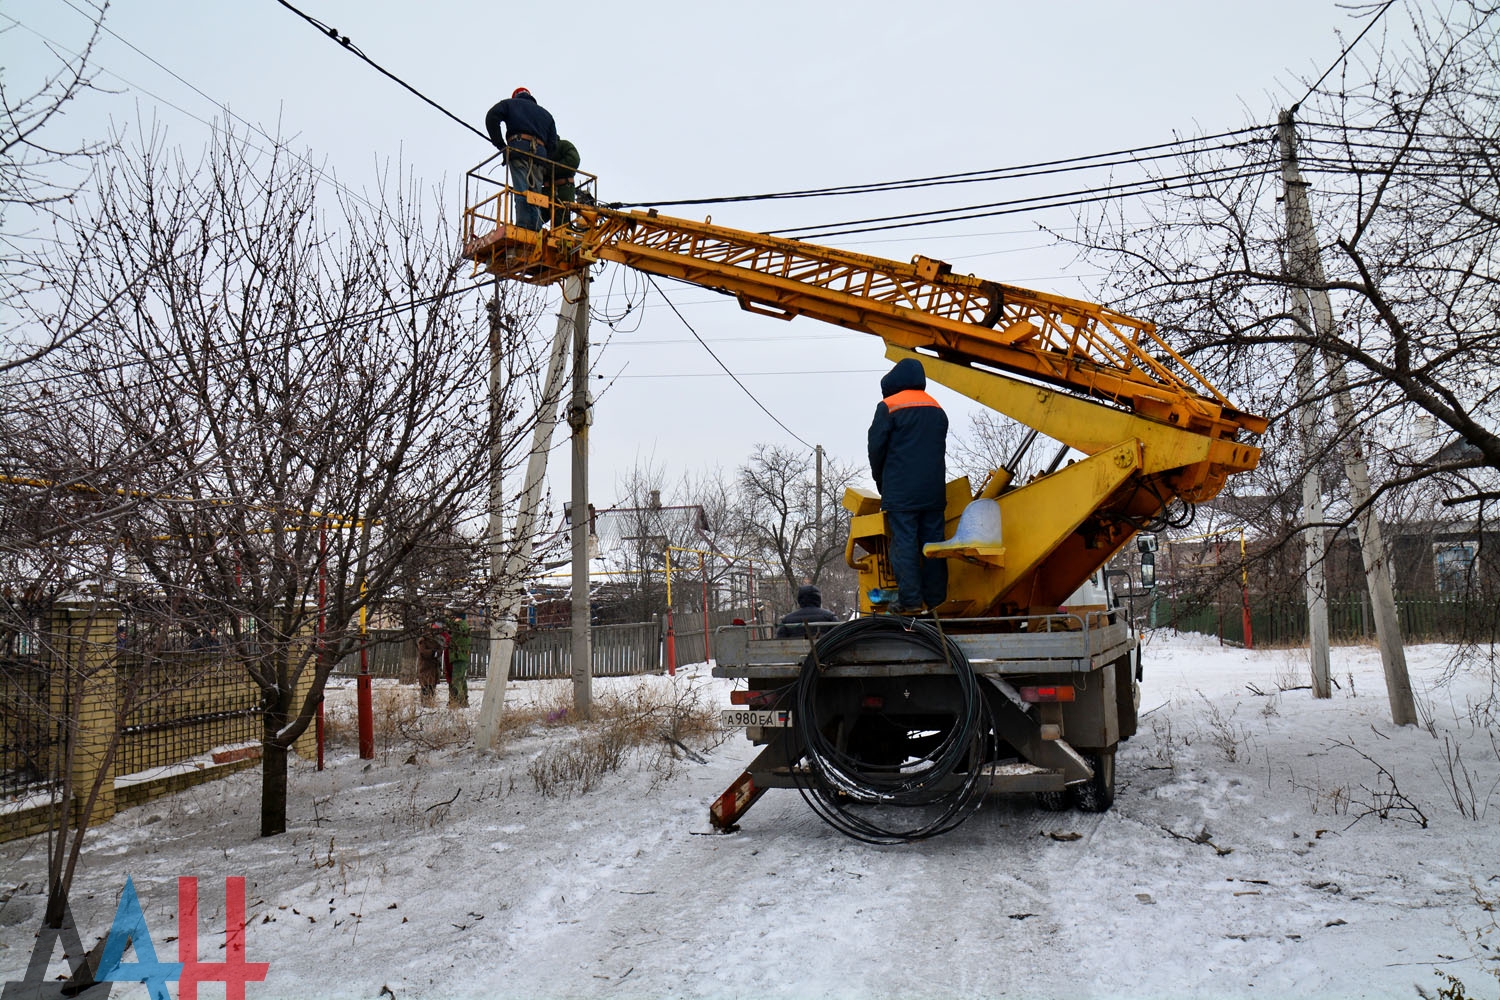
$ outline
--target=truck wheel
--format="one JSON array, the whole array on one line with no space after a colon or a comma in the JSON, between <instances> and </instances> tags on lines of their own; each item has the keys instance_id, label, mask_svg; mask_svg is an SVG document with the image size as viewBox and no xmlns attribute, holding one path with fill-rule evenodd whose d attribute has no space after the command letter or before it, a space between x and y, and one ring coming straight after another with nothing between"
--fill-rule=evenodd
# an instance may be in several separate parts
<instances>
[{"instance_id":1,"label":"truck wheel","mask_svg":"<svg viewBox=\"0 0 1500 1000\"><path fill-rule=\"evenodd\" d=\"M1114 800L1115 772L1115 755L1114 751L1095 753L1087 753L1085 756L1094 770L1094 775L1088 782L1070 788L1074 803L1081 811L1099 813L1106 811L1110 808Z\"/></svg>"},{"instance_id":2,"label":"truck wheel","mask_svg":"<svg viewBox=\"0 0 1500 1000\"><path fill-rule=\"evenodd\" d=\"M1035 792L1036 803L1040 809L1050 812L1058 812L1067 810L1071 807L1070 794L1067 790Z\"/></svg>"}]
</instances>

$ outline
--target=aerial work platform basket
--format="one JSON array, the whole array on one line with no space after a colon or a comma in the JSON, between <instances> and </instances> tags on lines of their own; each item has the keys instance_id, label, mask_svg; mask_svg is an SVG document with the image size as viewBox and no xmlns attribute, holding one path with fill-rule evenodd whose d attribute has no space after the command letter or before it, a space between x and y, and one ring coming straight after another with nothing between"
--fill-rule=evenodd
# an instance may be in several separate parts
<instances>
[{"instance_id":1,"label":"aerial work platform basket","mask_svg":"<svg viewBox=\"0 0 1500 1000\"><path fill-rule=\"evenodd\" d=\"M465 208L462 219L462 256L475 262L475 271L487 271L500 277L541 285L553 284L586 268L594 259L586 253L582 238L588 227L574 225L576 207L596 204L596 176L513 148L494 155L465 174ZM539 190L520 191L511 184L504 156L529 160L532 175L545 179ZM543 221L541 229L529 229L518 224L522 204L534 207ZM561 196L570 188L573 197L565 200Z\"/></svg>"}]
</instances>

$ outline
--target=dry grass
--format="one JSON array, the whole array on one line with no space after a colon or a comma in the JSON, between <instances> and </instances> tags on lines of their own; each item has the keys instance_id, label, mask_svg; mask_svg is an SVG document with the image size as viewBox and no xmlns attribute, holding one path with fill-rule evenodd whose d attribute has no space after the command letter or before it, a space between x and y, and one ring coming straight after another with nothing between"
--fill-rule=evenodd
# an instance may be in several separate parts
<instances>
[{"instance_id":1,"label":"dry grass","mask_svg":"<svg viewBox=\"0 0 1500 1000\"><path fill-rule=\"evenodd\" d=\"M546 746L526 770L539 792L549 796L567 796L594 791L602 778L635 759L653 774L653 784L672 779L687 760L697 762L726 739L716 706L711 704L705 690L686 679L651 679L619 689L608 688L595 696L591 721L580 721L574 711L572 685L567 682L528 683L518 697L508 700L499 722L501 747L524 738L551 733ZM421 707L415 687L385 684L375 687L373 697L375 748L384 753L447 749L472 743L474 710ZM348 746L357 744L357 712L347 702L328 712L326 719L329 741Z\"/></svg>"},{"instance_id":2,"label":"dry grass","mask_svg":"<svg viewBox=\"0 0 1500 1000\"><path fill-rule=\"evenodd\" d=\"M442 708L420 707L416 688L405 686L380 685L374 688L372 696L373 731L377 750L388 753L409 746L422 749L435 750L461 745L472 740L472 729L468 713ZM345 704L325 715L325 729L329 743L356 746L358 741L357 711L352 704Z\"/></svg>"},{"instance_id":3,"label":"dry grass","mask_svg":"<svg viewBox=\"0 0 1500 1000\"><path fill-rule=\"evenodd\" d=\"M635 751L643 751L643 765L654 773L654 784L673 778L684 759L703 760L694 747L710 751L726 738L714 707L706 704L701 690L684 684L662 685L639 685L622 694L606 694L595 701L592 721L577 724L570 705L562 704L543 714L545 725L578 725L578 736L549 748L532 761L527 770L538 791L547 796L581 794L594 790L604 776L620 769Z\"/></svg>"}]
</instances>

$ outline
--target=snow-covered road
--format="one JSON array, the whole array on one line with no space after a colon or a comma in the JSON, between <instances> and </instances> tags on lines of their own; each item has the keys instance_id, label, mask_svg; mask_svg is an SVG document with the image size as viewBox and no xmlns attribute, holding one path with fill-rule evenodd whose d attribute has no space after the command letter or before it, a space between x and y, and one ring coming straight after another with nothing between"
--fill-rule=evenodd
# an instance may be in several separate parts
<instances>
[{"instance_id":1,"label":"snow-covered road","mask_svg":"<svg viewBox=\"0 0 1500 1000\"><path fill-rule=\"evenodd\" d=\"M993 800L956 832L915 846L873 847L846 839L818 821L793 791L770 791L730 836L707 833L706 805L752 757L752 747L734 738L669 780L631 764L596 790L568 798L540 797L526 773L528 761L568 730L540 731L514 743L496 760L461 750L385 752L371 764L337 751L322 774L300 764L293 775L292 832L265 842L256 838L257 776L253 771L124 813L93 835L73 902L87 944L107 929L125 875L133 876L160 952L171 953L178 874L200 877L205 954L221 940L223 875L248 876L248 958L271 963L269 976L248 997L424 997L814 997L1415 996L1414 983L1435 989L1434 968L1458 974L1476 996L1494 992L1500 871L1500 753L1475 703L1490 687L1481 672L1438 683L1452 650L1430 645L1409 650L1416 684L1431 706L1432 730L1389 725L1375 650L1353 646L1334 651L1340 690L1320 704L1303 691L1273 692L1298 680L1304 652L1224 650L1203 637L1155 637L1147 649L1143 731L1120 751L1116 807L1105 815L1039 812L1025 799ZM37 840L0 846L0 980L24 970L44 896L44 845ZM1462 815L1441 775L1455 747L1472 782L1479 819ZM714 688L726 686L697 670L677 682Z\"/></svg>"}]
</instances>

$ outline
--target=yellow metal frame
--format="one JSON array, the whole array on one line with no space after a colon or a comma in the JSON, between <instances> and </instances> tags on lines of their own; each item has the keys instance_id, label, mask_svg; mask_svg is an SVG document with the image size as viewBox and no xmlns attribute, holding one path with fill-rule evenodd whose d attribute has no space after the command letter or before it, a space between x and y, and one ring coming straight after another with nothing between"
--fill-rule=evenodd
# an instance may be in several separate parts
<instances>
[{"instance_id":1,"label":"yellow metal frame","mask_svg":"<svg viewBox=\"0 0 1500 1000\"><path fill-rule=\"evenodd\" d=\"M1003 539L952 539L958 519L975 497L966 478L948 483L945 542L926 547L928 556L949 559L949 596L943 615L1008 615L1053 610L1120 549L1146 520L1160 515L1174 499L1200 503L1217 495L1230 475L1255 468L1261 452L1244 438L1265 432L1266 418L1241 411L1157 334L1154 324L1099 305L953 273L950 264L920 256L901 262L701 222L570 202L571 224L535 232L508 225L504 187L494 197L465 210L464 253L481 270L537 284L552 284L600 260L730 293L748 311L786 320L802 315L883 338L890 359L919 358L932 379L1068 445L1086 458L1018 487L1007 470L996 470L978 492L1000 508ZM869 612L868 591L893 586L884 516L875 495L850 489L843 502L853 515L845 560L860 573L861 608Z\"/></svg>"}]
</instances>

